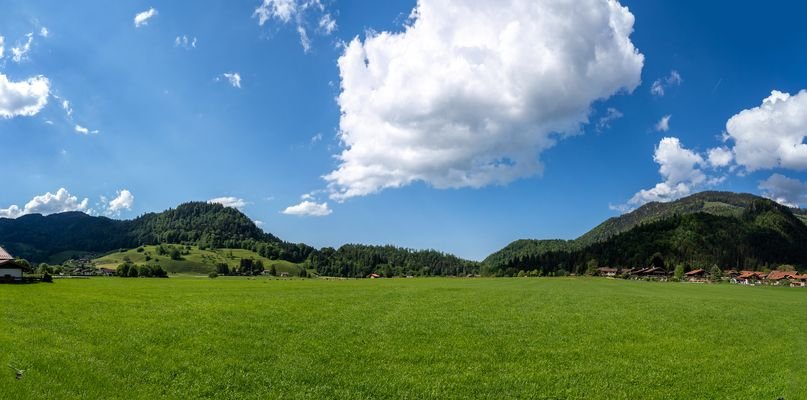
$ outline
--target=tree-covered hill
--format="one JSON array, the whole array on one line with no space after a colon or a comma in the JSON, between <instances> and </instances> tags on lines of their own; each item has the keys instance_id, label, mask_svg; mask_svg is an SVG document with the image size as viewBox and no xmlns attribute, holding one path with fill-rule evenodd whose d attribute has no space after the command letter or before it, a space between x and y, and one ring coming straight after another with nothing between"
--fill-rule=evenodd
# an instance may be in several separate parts
<instances>
[{"instance_id":1,"label":"tree-covered hill","mask_svg":"<svg viewBox=\"0 0 807 400\"><path fill-rule=\"evenodd\" d=\"M807 226L788 208L769 200L754 196L719 193L705 193L668 205L653 204L636 214L627 216L624 220L615 219L610 227L630 227L599 241L581 240L565 242L563 246L552 248L543 245L548 241L518 241L484 260L484 269L491 274L510 275L521 271L541 270L545 273L561 271L582 273L592 261L599 266L626 267L645 267L655 259L663 261L668 269L680 263L692 267L705 267L716 265L726 268L762 268L785 264L793 264L802 268L807 267Z\"/></svg>"},{"instance_id":2,"label":"tree-covered hill","mask_svg":"<svg viewBox=\"0 0 807 400\"><path fill-rule=\"evenodd\" d=\"M219 249L243 249L269 260L282 260L316 269L321 275L357 277L375 273L385 276L426 275L461 275L479 272L479 264L433 250L418 251L390 246L345 245L337 250L330 248L319 250L302 243L289 243L261 230L245 215L236 209L202 202L190 202L160 213L149 213L132 220L123 221L76 212L48 215L29 215L14 219L0 219L0 244L16 256L35 262L61 263L64 259L85 253L103 254L115 250L136 248L144 245L179 244L194 246L200 251Z\"/></svg>"},{"instance_id":3,"label":"tree-covered hill","mask_svg":"<svg viewBox=\"0 0 807 400\"><path fill-rule=\"evenodd\" d=\"M146 214L133 220L114 220L109 218L92 216L77 211L44 216L36 214L23 216L17 219L0 219L0 243L15 255L35 262L48 261L53 255L65 252L87 252L102 253L121 248L131 248L143 245L166 243L178 243L217 248L248 248L255 251L262 249L264 254L272 254L279 258L305 259L313 248L283 242L276 237L261 230L246 216L238 210L220 205L201 202L190 202L164 212Z\"/></svg>"},{"instance_id":4,"label":"tree-covered hill","mask_svg":"<svg viewBox=\"0 0 807 400\"><path fill-rule=\"evenodd\" d=\"M701 212L714 215L727 216L738 216L753 202L762 198L751 194L741 194L729 192L722 192L708 191L699 193L667 203L654 202L646 204L631 212L617 217L610 218L577 239L577 244L583 246L606 240L620 233L625 232L639 225L665 219L677 215L693 214Z\"/></svg>"}]
</instances>

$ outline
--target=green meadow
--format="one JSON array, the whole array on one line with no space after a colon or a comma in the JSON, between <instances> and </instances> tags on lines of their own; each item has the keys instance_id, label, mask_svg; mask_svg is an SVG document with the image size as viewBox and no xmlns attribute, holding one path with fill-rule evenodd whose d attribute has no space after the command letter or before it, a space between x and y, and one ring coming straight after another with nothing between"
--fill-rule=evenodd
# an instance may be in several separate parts
<instances>
[{"instance_id":1,"label":"green meadow","mask_svg":"<svg viewBox=\"0 0 807 400\"><path fill-rule=\"evenodd\" d=\"M296 398L376 399L381 398L438 399L462 398L601 399L807 399L807 311L807 289L643 282L588 278L322 280L174 277L167 279L104 278L59 280L52 284L0 286L0 361L4 370L0 375L0 399L245 399ZM5 364L27 370L20 381Z\"/></svg>"}]
</instances>

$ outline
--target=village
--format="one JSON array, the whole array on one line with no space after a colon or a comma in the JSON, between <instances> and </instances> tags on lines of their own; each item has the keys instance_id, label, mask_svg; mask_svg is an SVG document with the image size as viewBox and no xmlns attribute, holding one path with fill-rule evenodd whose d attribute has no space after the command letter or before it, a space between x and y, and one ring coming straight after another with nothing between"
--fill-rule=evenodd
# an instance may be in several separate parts
<instances>
[{"instance_id":1,"label":"village","mask_svg":"<svg viewBox=\"0 0 807 400\"><path fill-rule=\"evenodd\" d=\"M799 287L807 287L807 274L802 275L795 271L784 271L776 270L768 272L754 271L739 271L732 269L720 270L720 276L703 269L696 269L688 272L684 272L678 281L696 283L714 283L727 282L734 284L755 286L762 285ZM636 269L623 269L602 267L597 269L597 276L613 278L620 278L636 280L644 280L667 281L676 280L675 275L660 267L652 267Z\"/></svg>"}]
</instances>

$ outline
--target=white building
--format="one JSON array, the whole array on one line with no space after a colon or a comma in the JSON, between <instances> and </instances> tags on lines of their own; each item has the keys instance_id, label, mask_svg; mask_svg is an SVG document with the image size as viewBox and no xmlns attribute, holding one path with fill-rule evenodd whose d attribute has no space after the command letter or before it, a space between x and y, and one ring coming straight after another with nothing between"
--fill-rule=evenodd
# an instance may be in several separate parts
<instances>
[{"instance_id":1,"label":"white building","mask_svg":"<svg viewBox=\"0 0 807 400\"><path fill-rule=\"evenodd\" d=\"M21 281L23 276L23 268L17 264L12 256L1 247L0 248L0 282L7 281Z\"/></svg>"}]
</instances>

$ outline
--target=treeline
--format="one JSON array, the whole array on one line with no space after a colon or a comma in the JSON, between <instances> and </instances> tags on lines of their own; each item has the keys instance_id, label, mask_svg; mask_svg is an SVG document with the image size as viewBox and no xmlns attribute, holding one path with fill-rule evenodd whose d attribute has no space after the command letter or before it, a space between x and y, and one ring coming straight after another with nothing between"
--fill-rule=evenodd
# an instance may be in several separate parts
<instances>
[{"instance_id":1,"label":"treeline","mask_svg":"<svg viewBox=\"0 0 807 400\"><path fill-rule=\"evenodd\" d=\"M771 201L760 200L753 202L737 217L699 213L673 216L659 221L643 224L607 240L578 249L535 252L534 248L514 246L509 247L485 260L483 274L498 276L515 276L521 271L535 271L542 275L557 273L585 273L592 261L599 266L630 268L646 267L651 264L662 267L670 271L680 264L693 268L706 268L716 265L726 268L745 269L774 268L782 264L791 264L803 269L807 266L807 227L793 215L790 210Z\"/></svg>"},{"instance_id":2,"label":"treeline","mask_svg":"<svg viewBox=\"0 0 807 400\"><path fill-rule=\"evenodd\" d=\"M143 277L148 278L152 277L157 278L167 278L168 274L160 265L136 265L130 262L124 262L117 267L116 271L116 275L120 277L126 277L130 278Z\"/></svg>"},{"instance_id":3,"label":"treeline","mask_svg":"<svg viewBox=\"0 0 807 400\"><path fill-rule=\"evenodd\" d=\"M377 274L385 277L420 276L462 276L479 273L479 264L475 262L464 260L452 255L433 250L423 250L419 251L391 246L371 246L351 244L343 246L338 249L328 247L311 253L307 261L310 266L315 269L319 275L341 277L365 277L371 274Z\"/></svg>"}]
</instances>

